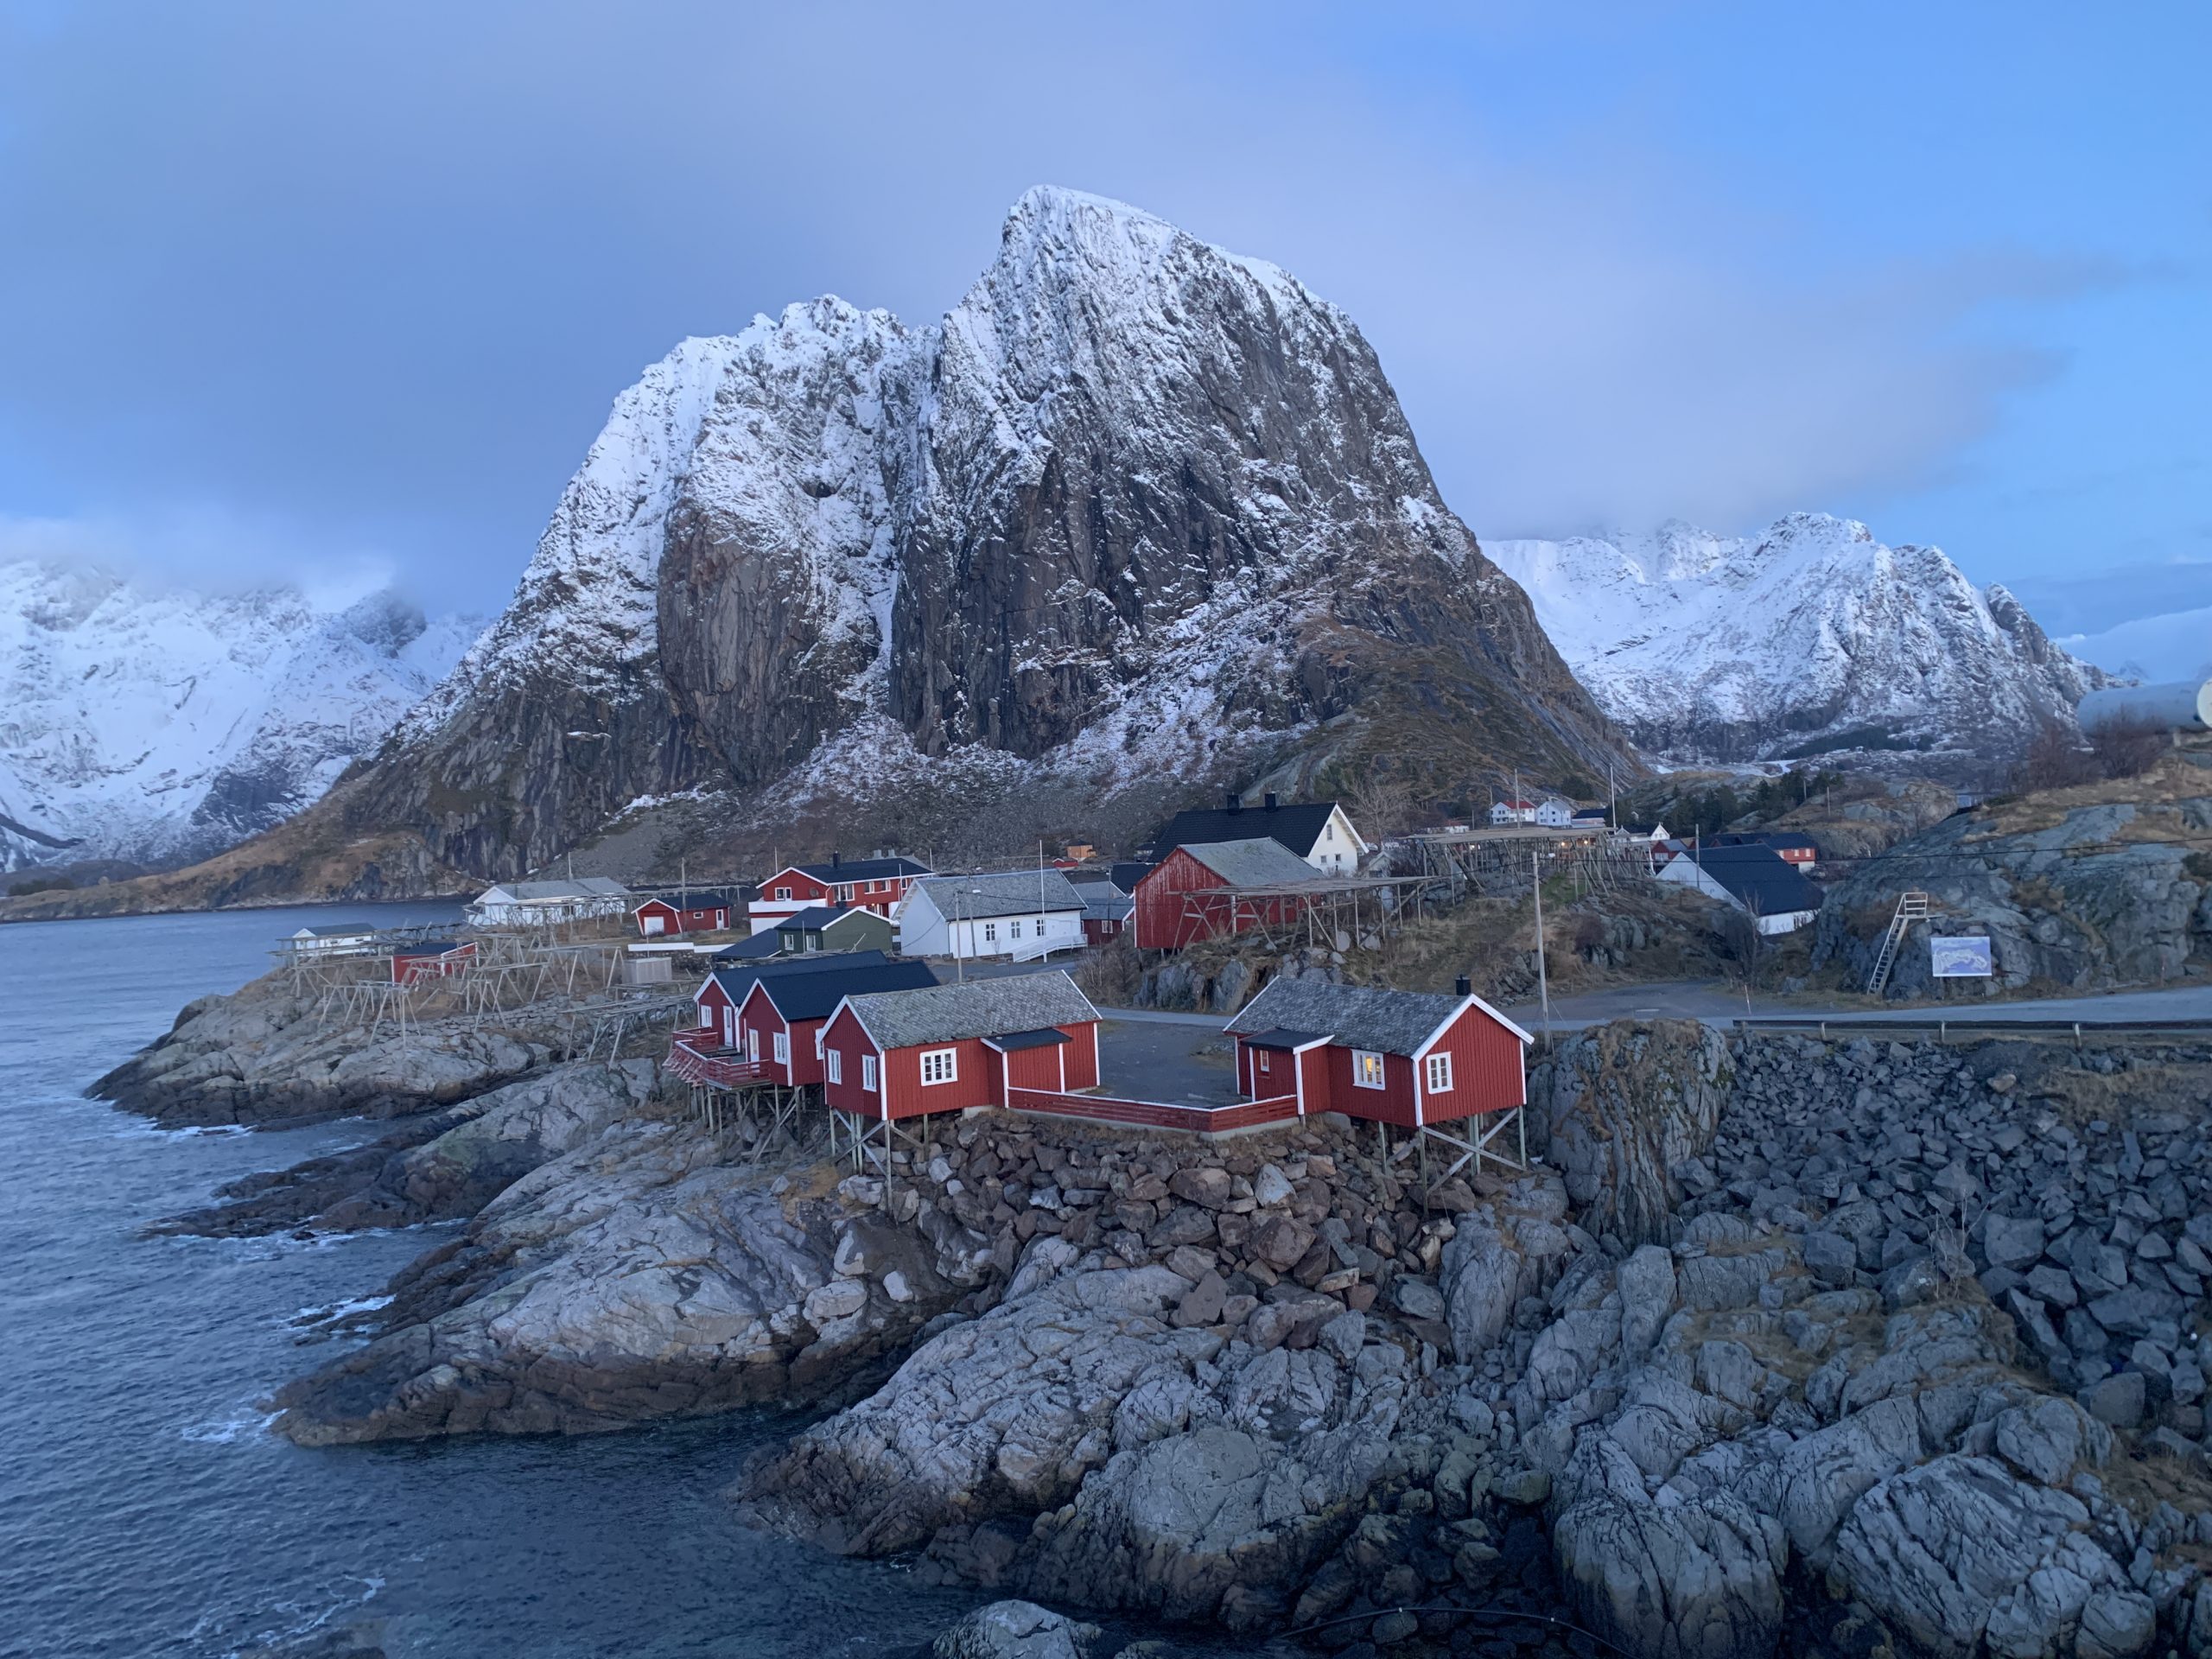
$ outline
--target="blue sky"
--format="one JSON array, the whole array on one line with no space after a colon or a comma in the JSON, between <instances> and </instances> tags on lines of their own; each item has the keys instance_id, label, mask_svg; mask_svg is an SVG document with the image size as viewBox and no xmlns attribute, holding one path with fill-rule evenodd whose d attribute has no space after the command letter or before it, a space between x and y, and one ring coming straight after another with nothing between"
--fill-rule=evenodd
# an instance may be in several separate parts
<instances>
[{"instance_id":1,"label":"blue sky","mask_svg":"<svg viewBox=\"0 0 2212 1659\"><path fill-rule=\"evenodd\" d=\"M1862 517L1884 540L1940 543L1978 580L2005 580L2062 633L2212 602L2212 121L2202 113L2212 11L2200 5L1199 7L1107 8L486 4L97 6L0 0L0 550L86 551L207 580L385 567L432 606L496 607L617 391L673 344L824 290L925 321L951 302L991 255L1003 210L1031 182L1061 182L1135 201L1214 241L1283 264L1359 319L1396 384L1447 499L1481 535L1543 534L1676 517L1738 531L1796 507Z\"/></svg>"}]
</instances>

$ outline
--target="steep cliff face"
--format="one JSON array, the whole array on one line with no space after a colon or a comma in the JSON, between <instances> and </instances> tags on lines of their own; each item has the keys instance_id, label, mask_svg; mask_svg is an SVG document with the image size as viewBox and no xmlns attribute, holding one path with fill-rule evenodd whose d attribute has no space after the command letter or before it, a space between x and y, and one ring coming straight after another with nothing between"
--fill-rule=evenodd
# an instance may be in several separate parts
<instances>
[{"instance_id":1,"label":"steep cliff face","mask_svg":"<svg viewBox=\"0 0 2212 1659\"><path fill-rule=\"evenodd\" d=\"M2105 677L2054 645L2016 599L1999 586L1979 591L1939 548L1881 544L1864 524L1824 514L1789 514L1755 537L1721 537L1675 524L1649 535L1497 543L1491 551L1531 595L1550 635L1602 705L1644 748L1681 761L1792 759L1851 752L1909 754L1916 765L1981 778L2015 758L2044 722L2071 725L2073 704Z\"/></svg>"},{"instance_id":2,"label":"steep cliff face","mask_svg":"<svg viewBox=\"0 0 2212 1659\"><path fill-rule=\"evenodd\" d=\"M991 267L938 327L918 331L825 297L724 339L688 341L620 399L499 624L346 796L356 822L418 826L441 861L496 875L537 866L639 801L702 788L744 790L729 810L772 816L833 780L846 800L965 785L1008 797L1044 785L1103 799L1125 790L1233 783L1286 766L1353 779L1381 753L1445 790L1493 766L1554 772L1633 762L1545 639L1527 601L1443 504L1376 357L1349 318L1275 268L1228 254L1117 202L1042 188L1016 204Z\"/></svg>"}]
</instances>

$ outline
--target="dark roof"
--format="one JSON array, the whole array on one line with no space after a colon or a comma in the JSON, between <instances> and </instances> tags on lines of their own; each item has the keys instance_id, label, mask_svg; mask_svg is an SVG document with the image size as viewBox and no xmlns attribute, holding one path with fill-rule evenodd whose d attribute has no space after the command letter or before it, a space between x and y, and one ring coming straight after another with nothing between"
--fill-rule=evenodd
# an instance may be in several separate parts
<instances>
[{"instance_id":1,"label":"dark roof","mask_svg":"<svg viewBox=\"0 0 2212 1659\"><path fill-rule=\"evenodd\" d=\"M1067 1043L1072 1040L1065 1032L1056 1027L1048 1027L993 1036L985 1039L988 1046L1001 1052L1014 1052Z\"/></svg>"},{"instance_id":2,"label":"dark roof","mask_svg":"<svg viewBox=\"0 0 2212 1659\"><path fill-rule=\"evenodd\" d=\"M902 855L880 858L803 864L790 867L825 883L838 883L931 874L929 867Z\"/></svg>"},{"instance_id":3,"label":"dark roof","mask_svg":"<svg viewBox=\"0 0 2212 1659\"><path fill-rule=\"evenodd\" d=\"M744 946L733 946L729 951L716 952L712 960L728 964L713 969L709 976L734 1001L741 1001L757 979L850 969L861 966L887 963L892 959L880 950L861 950L852 952L732 960L734 952ZM762 938L774 939L772 931L754 936L743 944L749 946Z\"/></svg>"},{"instance_id":4,"label":"dark roof","mask_svg":"<svg viewBox=\"0 0 2212 1659\"><path fill-rule=\"evenodd\" d=\"M445 942L431 942L401 947L394 951L395 956L404 958L415 959L441 957L464 950L474 950L473 941L448 941Z\"/></svg>"},{"instance_id":5,"label":"dark roof","mask_svg":"<svg viewBox=\"0 0 2212 1659\"><path fill-rule=\"evenodd\" d=\"M1284 803L1270 810L1262 804L1231 810L1226 808L1197 809L1179 812L1156 833L1150 845L1154 855L1163 858L1179 846L1244 840L1258 836L1274 838L1303 860L1312 853L1337 805L1334 802Z\"/></svg>"},{"instance_id":6,"label":"dark roof","mask_svg":"<svg viewBox=\"0 0 2212 1659\"><path fill-rule=\"evenodd\" d=\"M849 1005L871 1038L884 1050L1033 1031L1049 1026L1096 1021L1099 1014L1064 970L855 996Z\"/></svg>"},{"instance_id":7,"label":"dark roof","mask_svg":"<svg viewBox=\"0 0 2212 1659\"><path fill-rule=\"evenodd\" d=\"M1250 1046L1270 1049L1294 1050L1315 1043L1330 1040L1328 1033L1275 1028L1254 1033L1243 1033L1245 1042Z\"/></svg>"},{"instance_id":8,"label":"dark roof","mask_svg":"<svg viewBox=\"0 0 2212 1659\"><path fill-rule=\"evenodd\" d=\"M1115 861L1108 867L1115 885L1126 893L1133 893L1135 885L1153 866L1149 861L1131 860Z\"/></svg>"},{"instance_id":9,"label":"dark roof","mask_svg":"<svg viewBox=\"0 0 2212 1659\"><path fill-rule=\"evenodd\" d=\"M1573 816L1576 821L1586 819L1600 822L1606 821L1609 816L1608 810L1602 807L1585 807L1576 809Z\"/></svg>"},{"instance_id":10,"label":"dark roof","mask_svg":"<svg viewBox=\"0 0 2212 1659\"><path fill-rule=\"evenodd\" d=\"M1770 846L1755 843L1704 847L1682 852L1678 857L1688 859L1737 900L1763 917L1820 909L1823 894L1807 877L1784 862Z\"/></svg>"},{"instance_id":11,"label":"dark roof","mask_svg":"<svg viewBox=\"0 0 2212 1659\"><path fill-rule=\"evenodd\" d=\"M679 893L655 893L642 898L637 908L641 908L646 904L658 902L675 909L701 910L728 907L735 909L743 902L737 893L724 889L699 888Z\"/></svg>"},{"instance_id":12,"label":"dark roof","mask_svg":"<svg viewBox=\"0 0 2212 1659\"><path fill-rule=\"evenodd\" d=\"M1725 833L1713 838L1713 844L1724 846L1749 845L1764 845L1779 851L1785 849L1807 850L1818 855L1819 849L1815 839L1802 832L1786 830L1761 830L1756 831Z\"/></svg>"},{"instance_id":13,"label":"dark roof","mask_svg":"<svg viewBox=\"0 0 2212 1659\"><path fill-rule=\"evenodd\" d=\"M1281 1030L1326 1033L1334 1042L1359 1048L1410 1056L1459 1010L1464 1000L1457 996L1341 985L1314 976L1274 980L1224 1029L1244 1036Z\"/></svg>"},{"instance_id":14,"label":"dark roof","mask_svg":"<svg viewBox=\"0 0 2212 1659\"><path fill-rule=\"evenodd\" d=\"M718 962L741 962L773 957L781 950L781 939L772 928L752 935L745 939L717 950L712 955L712 960Z\"/></svg>"},{"instance_id":15,"label":"dark roof","mask_svg":"<svg viewBox=\"0 0 2212 1659\"><path fill-rule=\"evenodd\" d=\"M772 1003L786 1020L826 1018L847 995L927 988L939 982L928 964L917 961L879 961L853 965L852 957L881 953L857 952L827 959L840 965L836 971L763 976L761 982Z\"/></svg>"},{"instance_id":16,"label":"dark roof","mask_svg":"<svg viewBox=\"0 0 2212 1659\"><path fill-rule=\"evenodd\" d=\"M1243 840L1184 844L1181 850L1221 880L1230 889L1268 889L1319 881L1325 878L1314 868L1280 841L1265 836Z\"/></svg>"},{"instance_id":17,"label":"dark roof","mask_svg":"<svg viewBox=\"0 0 2212 1659\"><path fill-rule=\"evenodd\" d=\"M300 928L293 937L306 936L320 938L329 937L351 937L370 935L376 931L374 924L365 922L312 925Z\"/></svg>"},{"instance_id":18,"label":"dark roof","mask_svg":"<svg viewBox=\"0 0 2212 1659\"><path fill-rule=\"evenodd\" d=\"M854 916L873 916L874 912L842 906L813 906L777 919L774 925L777 931L821 931L839 921Z\"/></svg>"}]
</instances>

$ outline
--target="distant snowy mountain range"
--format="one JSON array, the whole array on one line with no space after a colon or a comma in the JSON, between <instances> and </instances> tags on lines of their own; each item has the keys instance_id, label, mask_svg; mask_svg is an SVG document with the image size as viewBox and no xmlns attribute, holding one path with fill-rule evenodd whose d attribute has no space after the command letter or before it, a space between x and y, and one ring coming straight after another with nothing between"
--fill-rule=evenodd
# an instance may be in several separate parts
<instances>
[{"instance_id":1,"label":"distant snowy mountain range","mask_svg":"<svg viewBox=\"0 0 2212 1659\"><path fill-rule=\"evenodd\" d=\"M2093 634L2067 636L2059 642L2075 656L2096 663L2118 675L2154 683L2212 677L2212 606L2130 620Z\"/></svg>"},{"instance_id":2,"label":"distant snowy mountain range","mask_svg":"<svg viewBox=\"0 0 2212 1659\"><path fill-rule=\"evenodd\" d=\"M1756 537L1719 537L1676 522L1646 535L1486 542L1485 551L1528 592L1545 631L1583 683L1646 753L1672 762L1772 760L1847 754L1897 755L1945 774L1986 777L2003 769L2045 721L2070 726L2074 702L2107 677L2057 647L2003 587L1977 589L1938 548L1881 544L1863 524L1821 514L1789 514Z\"/></svg>"},{"instance_id":3,"label":"distant snowy mountain range","mask_svg":"<svg viewBox=\"0 0 2212 1659\"><path fill-rule=\"evenodd\" d=\"M285 585L219 596L35 560L0 564L0 868L98 859L161 865L204 857L277 823L319 798L353 758L374 747L405 711L452 669L482 624L451 616L434 622L389 590L334 605Z\"/></svg>"}]
</instances>

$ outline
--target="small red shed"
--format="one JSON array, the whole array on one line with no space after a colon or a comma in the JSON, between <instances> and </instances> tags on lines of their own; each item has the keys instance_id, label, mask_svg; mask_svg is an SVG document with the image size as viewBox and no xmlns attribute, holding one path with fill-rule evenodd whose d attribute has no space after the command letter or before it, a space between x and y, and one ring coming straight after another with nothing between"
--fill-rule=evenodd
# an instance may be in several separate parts
<instances>
[{"instance_id":1,"label":"small red shed","mask_svg":"<svg viewBox=\"0 0 2212 1659\"><path fill-rule=\"evenodd\" d=\"M1525 1102L1524 1058L1532 1036L1465 988L1450 995L1341 985L1316 977L1274 980L1224 1027L1236 1040L1237 1077L1245 1092L1257 1099L1295 1090L1302 1115L1330 1110L1412 1129L1473 1116L1518 1109Z\"/></svg>"},{"instance_id":2,"label":"small red shed","mask_svg":"<svg viewBox=\"0 0 2212 1659\"><path fill-rule=\"evenodd\" d=\"M727 930L745 910L733 893L718 890L691 890L671 896L653 896L639 904L632 912L643 937L652 937Z\"/></svg>"},{"instance_id":3,"label":"small red shed","mask_svg":"<svg viewBox=\"0 0 2212 1659\"><path fill-rule=\"evenodd\" d=\"M1262 924L1273 925L1298 917L1311 899L1302 893L1326 878L1280 841L1263 836L1243 840L1178 846L1143 876L1135 887L1135 943L1139 950L1178 950L1198 939L1230 937Z\"/></svg>"},{"instance_id":4,"label":"small red shed","mask_svg":"<svg viewBox=\"0 0 2212 1659\"><path fill-rule=\"evenodd\" d=\"M473 940L455 943L407 947L396 950L391 959L391 974L394 983L407 985L462 973L475 958L478 949Z\"/></svg>"},{"instance_id":5,"label":"small red shed","mask_svg":"<svg viewBox=\"0 0 2212 1659\"><path fill-rule=\"evenodd\" d=\"M1097 1011L1063 970L921 988L849 995L831 1016L823 1033L824 1094L831 1109L872 1120L888 1121L982 1106L1006 1106L1009 1088L1066 1092L1096 1088L1098 1084Z\"/></svg>"}]
</instances>

